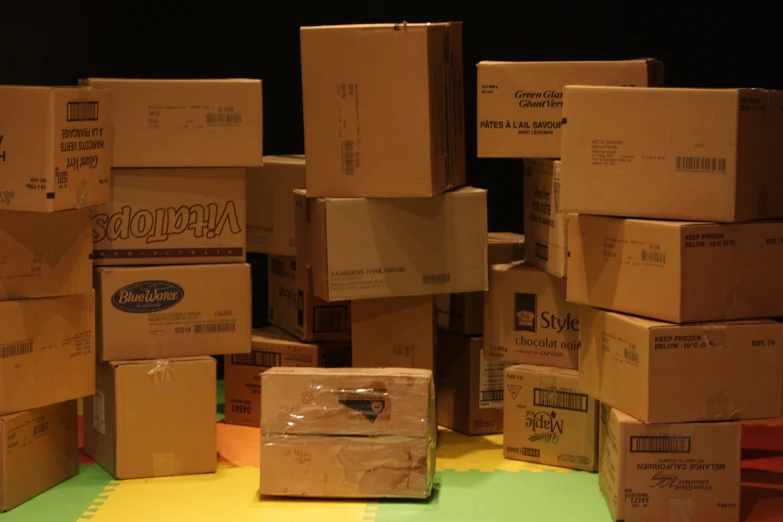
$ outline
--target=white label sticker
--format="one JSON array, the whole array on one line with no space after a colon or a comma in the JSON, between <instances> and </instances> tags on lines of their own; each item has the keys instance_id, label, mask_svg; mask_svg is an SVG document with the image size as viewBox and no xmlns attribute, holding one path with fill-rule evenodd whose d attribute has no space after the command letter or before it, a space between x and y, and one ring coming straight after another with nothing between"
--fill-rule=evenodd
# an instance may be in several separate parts
<instances>
[{"instance_id":1,"label":"white label sticker","mask_svg":"<svg viewBox=\"0 0 783 522\"><path fill-rule=\"evenodd\" d=\"M104 435L106 434L105 409L105 405L104 394L100 391L96 391L93 397L93 425L95 429Z\"/></svg>"},{"instance_id":2,"label":"white label sticker","mask_svg":"<svg viewBox=\"0 0 783 522\"><path fill-rule=\"evenodd\" d=\"M503 408L503 383L504 369L509 363L493 361L486 361L484 357L483 347L480 351L479 394L479 409Z\"/></svg>"}]
</instances>

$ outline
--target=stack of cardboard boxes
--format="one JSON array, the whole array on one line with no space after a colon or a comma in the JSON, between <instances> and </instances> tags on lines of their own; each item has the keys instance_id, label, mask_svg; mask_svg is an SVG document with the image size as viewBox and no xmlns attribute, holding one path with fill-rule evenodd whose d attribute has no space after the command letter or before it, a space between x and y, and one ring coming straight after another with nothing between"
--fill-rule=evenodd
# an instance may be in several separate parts
<instances>
[{"instance_id":1,"label":"stack of cardboard boxes","mask_svg":"<svg viewBox=\"0 0 783 522\"><path fill-rule=\"evenodd\" d=\"M95 388L95 300L92 288L90 208L109 200L111 148L111 111L109 90L86 88L0 87L0 470L0 511L7 511L79 472L77 399L92 394Z\"/></svg>"},{"instance_id":2,"label":"stack of cardboard boxes","mask_svg":"<svg viewBox=\"0 0 783 522\"><path fill-rule=\"evenodd\" d=\"M245 262L246 221L245 168L262 166L262 97L260 80L143 80L87 79L82 84L111 89L114 120L114 149L112 163L111 198L93 212L94 280L97 302L97 345L99 361L95 396L85 402L85 450L118 479L211 472L216 469L215 400L216 388L216 362L210 355L250 352L251 312L250 268Z\"/></svg>"}]
</instances>

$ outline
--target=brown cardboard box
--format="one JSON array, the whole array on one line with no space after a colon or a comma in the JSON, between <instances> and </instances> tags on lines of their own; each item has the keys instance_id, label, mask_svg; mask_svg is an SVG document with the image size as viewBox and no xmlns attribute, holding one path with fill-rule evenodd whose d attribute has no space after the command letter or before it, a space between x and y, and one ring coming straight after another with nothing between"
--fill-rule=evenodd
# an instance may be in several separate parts
<instances>
[{"instance_id":1,"label":"brown cardboard box","mask_svg":"<svg viewBox=\"0 0 783 522\"><path fill-rule=\"evenodd\" d=\"M217 465L215 410L216 363L213 357L159 359L101 363L98 368L96 393L84 400L84 451L117 479L145 478L215 472Z\"/></svg>"},{"instance_id":2,"label":"brown cardboard box","mask_svg":"<svg viewBox=\"0 0 783 522\"><path fill-rule=\"evenodd\" d=\"M95 270L95 285L97 296L98 353L101 361L163 358L250 352L252 317L250 266L246 264L219 264L146 267L102 267Z\"/></svg>"},{"instance_id":3,"label":"brown cardboard box","mask_svg":"<svg viewBox=\"0 0 783 522\"><path fill-rule=\"evenodd\" d=\"M485 305L485 356L490 360L527 364L544 365L566 368L577 368L579 344L579 306L566 302L565 281L537 269L518 263L502 265L495 265L490 268L490 286Z\"/></svg>"},{"instance_id":4,"label":"brown cardboard box","mask_svg":"<svg viewBox=\"0 0 783 522\"><path fill-rule=\"evenodd\" d=\"M562 190L560 202L563 211L605 215L645 218L728 222L783 217L783 179L779 174L783 166L779 145L783 137L783 95L763 90L712 89L646 89L570 86L565 89L565 102L562 153Z\"/></svg>"},{"instance_id":5,"label":"brown cardboard box","mask_svg":"<svg viewBox=\"0 0 783 522\"><path fill-rule=\"evenodd\" d=\"M89 257L92 252L90 229L91 210L86 209L52 213L0 211L0 300L35 298L89 293L92 289L92 263Z\"/></svg>"},{"instance_id":6,"label":"brown cardboard box","mask_svg":"<svg viewBox=\"0 0 783 522\"><path fill-rule=\"evenodd\" d=\"M561 129L564 87L571 84L588 85L626 85L644 87L663 84L663 63L652 59L638 59L621 61L549 62L503 62L483 61L478 64L478 127L477 132L479 157L559 158L561 153Z\"/></svg>"},{"instance_id":7,"label":"brown cardboard box","mask_svg":"<svg viewBox=\"0 0 783 522\"><path fill-rule=\"evenodd\" d=\"M291 256L296 256L294 207L293 190L305 188L305 156L264 156L264 167L247 169L247 251L257 253Z\"/></svg>"},{"instance_id":8,"label":"brown cardboard box","mask_svg":"<svg viewBox=\"0 0 783 522\"><path fill-rule=\"evenodd\" d=\"M734 224L725 224L624 219L580 215L569 217L569 276L567 280L568 301L671 322L696 322L782 316L783 312L783 278L773 276L783 264L783 222L765 222Z\"/></svg>"},{"instance_id":9,"label":"brown cardboard box","mask_svg":"<svg viewBox=\"0 0 783 522\"><path fill-rule=\"evenodd\" d=\"M601 405L599 483L613 519L638 522L683 521L735 522L740 519L740 482L741 424L737 422L670 424L644 424L614 408Z\"/></svg>"},{"instance_id":10,"label":"brown cardboard box","mask_svg":"<svg viewBox=\"0 0 783 522\"><path fill-rule=\"evenodd\" d=\"M161 80L88 78L80 80L80 84L111 89L115 142L112 166L116 168L137 167L249 167L262 165L263 126L262 121L262 93L261 80L246 79Z\"/></svg>"},{"instance_id":11,"label":"brown cardboard box","mask_svg":"<svg viewBox=\"0 0 783 522\"><path fill-rule=\"evenodd\" d=\"M309 197L428 197L465 183L465 140L463 94L462 28L461 22L435 23L322 26L301 28L301 50L305 148L308 159L307 188Z\"/></svg>"},{"instance_id":12,"label":"brown cardboard box","mask_svg":"<svg viewBox=\"0 0 783 522\"><path fill-rule=\"evenodd\" d=\"M780 323L763 319L740 322L681 325L659 322L581 306L580 384L586 392L644 422L653 423L775 418L783 414L781 402L783 395L783 340Z\"/></svg>"},{"instance_id":13,"label":"brown cardboard box","mask_svg":"<svg viewBox=\"0 0 783 522\"><path fill-rule=\"evenodd\" d=\"M312 344L299 342L275 326L253 330L251 353L224 355L225 367L225 422L256 427L260 425L260 415L261 373L272 367L351 367L351 353L349 343L343 341L325 342Z\"/></svg>"},{"instance_id":14,"label":"brown cardboard box","mask_svg":"<svg viewBox=\"0 0 783 522\"><path fill-rule=\"evenodd\" d=\"M504 393L503 373L506 363L485 360L483 353L483 338L465 336L440 329L438 333L437 368L437 411L439 424L468 435L478 435L499 433L503 432L503 401Z\"/></svg>"},{"instance_id":15,"label":"brown cardboard box","mask_svg":"<svg viewBox=\"0 0 783 522\"><path fill-rule=\"evenodd\" d=\"M367 368L389 367L398 368L419 368L434 371L435 367L436 325L433 295L424 295L360 300L352 301L352 363L354 367Z\"/></svg>"},{"instance_id":16,"label":"brown cardboard box","mask_svg":"<svg viewBox=\"0 0 783 522\"><path fill-rule=\"evenodd\" d=\"M429 198L373 199L334 199L330 198L306 199L305 191L296 191L297 229L297 265L307 269L298 271L299 286L328 301L476 291L487 290L487 231L486 190L467 187Z\"/></svg>"},{"instance_id":17,"label":"brown cardboard box","mask_svg":"<svg viewBox=\"0 0 783 522\"><path fill-rule=\"evenodd\" d=\"M310 342L336 340L346 340L351 338L351 301L337 301L330 303L325 301L298 286L296 257L269 256L268 269L268 321L301 340Z\"/></svg>"},{"instance_id":18,"label":"brown cardboard box","mask_svg":"<svg viewBox=\"0 0 783 522\"><path fill-rule=\"evenodd\" d=\"M517 365L506 368L504 382L508 393L504 401L504 457L508 458L589 471L596 471L598 451L597 428L599 403L580 386L577 371L543 366Z\"/></svg>"},{"instance_id":19,"label":"brown cardboard box","mask_svg":"<svg viewBox=\"0 0 783 522\"><path fill-rule=\"evenodd\" d=\"M479 335L483 333L484 323L484 292L468 292L466 293L442 294L436 295L436 308L438 327L458 333L469 335ZM488 234L488 266L524 260L525 256L525 249L524 236L519 234L498 232Z\"/></svg>"},{"instance_id":20,"label":"brown cardboard box","mask_svg":"<svg viewBox=\"0 0 783 522\"><path fill-rule=\"evenodd\" d=\"M74 209L103 204L109 200L109 184L112 148L110 92L103 89L0 86L0 159L0 209L47 212Z\"/></svg>"},{"instance_id":21,"label":"brown cardboard box","mask_svg":"<svg viewBox=\"0 0 783 522\"><path fill-rule=\"evenodd\" d=\"M566 277L568 253L567 244L567 215L558 211L559 205L560 177L561 164L560 160L536 159L529 159L525 161L524 176L524 228L530 249L530 254L525 259L526 263L557 277Z\"/></svg>"},{"instance_id":22,"label":"brown cardboard box","mask_svg":"<svg viewBox=\"0 0 783 522\"><path fill-rule=\"evenodd\" d=\"M262 374L262 401L261 495L347 498L367 498L390 497L429 498L435 469L435 450L437 429L432 371L416 369L355 369L273 368Z\"/></svg>"},{"instance_id":23,"label":"brown cardboard box","mask_svg":"<svg viewBox=\"0 0 783 522\"><path fill-rule=\"evenodd\" d=\"M82 295L0 302L0 382L7 393L0 394L0 415L26 410L82 397L93 393L95 388L95 294L91 291Z\"/></svg>"},{"instance_id":24,"label":"brown cardboard box","mask_svg":"<svg viewBox=\"0 0 783 522\"><path fill-rule=\"evenodd\" d=\"M95 265L148 265L198 263L227 263L244 262L246 239L246 188L245 169L200 168L196 169L113 169L112 174L112 197L109 203L93 210L93 231Z\"/></svg>"},{"instance_id":25,"label":"brown cardboard box","mask_svg":"<svg viewBox=\"0 0 783 522\"><path fill-rule=\"evenodd\" d=\"M76 399L55 404L0 417L0 468L3 472L0 476L0 511L5 512L27 501L71 477L79 473L78 416Z\"/></svg>"}]
</instances>

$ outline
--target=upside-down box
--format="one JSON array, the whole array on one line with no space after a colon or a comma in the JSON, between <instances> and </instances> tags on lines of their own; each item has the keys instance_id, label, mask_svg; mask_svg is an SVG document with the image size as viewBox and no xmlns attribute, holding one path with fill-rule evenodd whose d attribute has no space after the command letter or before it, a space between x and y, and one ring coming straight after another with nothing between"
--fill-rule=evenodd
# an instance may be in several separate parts
<instances>
[{"instance_id":1,"label":"upside-down box","mask_svg":"<svg viewBox=\"0 0 783 522\"><path fill-rule=\"evenodd\" d=\"M436 420L432 371L416 369L351 369L273 368L262 374L262 401L261 495L360 498L394 497L423 499L430 496L435 468Z\"/></svg>"}]
</instances>

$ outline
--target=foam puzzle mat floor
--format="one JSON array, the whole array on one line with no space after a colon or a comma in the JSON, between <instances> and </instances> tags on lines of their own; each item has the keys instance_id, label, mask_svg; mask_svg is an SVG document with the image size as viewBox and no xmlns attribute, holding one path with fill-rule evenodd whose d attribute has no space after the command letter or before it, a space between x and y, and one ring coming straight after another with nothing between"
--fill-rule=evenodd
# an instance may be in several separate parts
<instances>
[{"instance_id":1,"label":"foam puzzle mat floor","mask_svg":"<svg viewBox=\"0 0 783 522\"><path fill-rule=\"evenodd\" d=\"M5 514L0 514L0 522L155 522L279 521L294 522L465 522L480 521L579 522L610 521L611 517L599 490L597 475L503 459L501 450L502 436L468 437L446 430L441 431L438 449L436 488L429 501L395 501L361 502L263 499L258 498L260 434L257 428L228 425L222 422L222 387L218 388L217 431L219 463L216 474L117 481L84 454L79 475ZM783 522L783 419L746 423L743 431L742 522Z\"/></svg>"}]
</instances>

